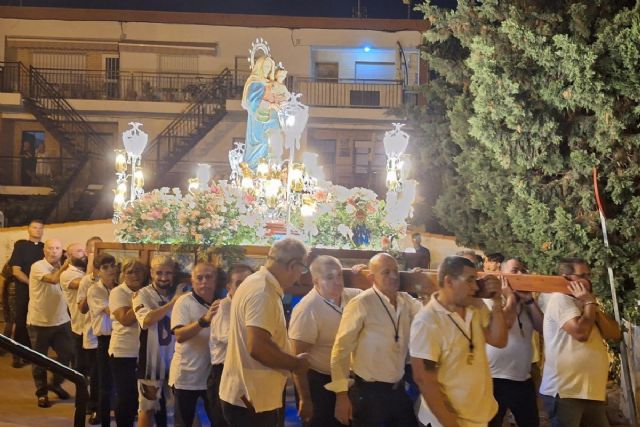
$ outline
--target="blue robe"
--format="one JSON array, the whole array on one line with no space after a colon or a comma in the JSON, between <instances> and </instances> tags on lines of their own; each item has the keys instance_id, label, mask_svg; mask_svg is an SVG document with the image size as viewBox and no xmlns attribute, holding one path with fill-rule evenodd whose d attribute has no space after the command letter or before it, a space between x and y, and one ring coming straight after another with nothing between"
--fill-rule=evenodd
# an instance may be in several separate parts
<instances>
[{"instance_id":1,"label":"blue robe","mask_svg":"<svg viewBox=\"0 0 640 427\"><path fill-rule=\"evenodd\" d=\"M275 110L261 107L260 104L263 98L268 83L257 81L250 83L247 91L246 98L243 103L243 107L247 110L248 114L245 145L245 149L243 161L247 163L251 169L255 171L260 158L269 156L269 144L268 135L271 129L278 129L280 127L277 114Z\"/></svg>"}]
</instances>

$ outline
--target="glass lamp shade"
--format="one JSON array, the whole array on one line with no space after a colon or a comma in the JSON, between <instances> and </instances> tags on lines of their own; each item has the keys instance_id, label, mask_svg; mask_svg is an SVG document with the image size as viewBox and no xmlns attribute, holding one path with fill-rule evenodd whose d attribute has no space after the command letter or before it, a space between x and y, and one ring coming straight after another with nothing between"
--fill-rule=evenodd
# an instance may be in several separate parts
<instances>
[{"instance_id":1,"label":"glass lamp shade","mask_svg":"<svg viewBox=\"0 0 640 427\"><path fill-rule=\"evenodd\" d=\"M114 196L113 207L115 212L120 212L124 206L125 198L124 194L118 193Z\"/></svg>"},{"instance_id":2,"label":"glass lamp shade","mask_svg":"<svg viewBox=\"0 0 640 427\"><path fill-rule=\"evenodd\" d=\"M197 191L199 188L200 183L198 178L190 178L188 182L188 191L192 193L195 191Z\"/></svg>"},{"instance_id":3,"label":"glass lamp shade","mask_svg":"<svg viewBox=\"0 0 640 427\"><path fill-rule=\"evenodd\" d=\"M125 181L124 181L117 183L116 194L121 195L124 197L126 195L127 191L127 185Z\"/></svg>"},{"instance_id":4,"label":"glass lamp shade","mask_svg":"<svg viewBox=\"0 0 640 427\"><path fill-rule=\"evenodd\" d=\"M244 176L246 177L243 177L241 182L241 186L243 190L248 191L252 190L254 187L253 183L253 179L249 176Z\"/></svg>"},{"instance_id":5,"label":"glass lamp shade","mask_svg":"<svg viewBox=\"0 0 640 427\"><path fill-rule=\"evenodd\" d=\"M122 150L115 150L115 169L117 173L124 173L127 169L127 162L126 153Z\"/></svg>"},{"instance_id":6,"label":"glass lamp shade","mask_svg":"<svg viewBox=\"0 0 640 427\"><path fill-rule=\"evenodd\" d=\"M405 125L398 123L393 123L395 128L393 130L385 132L383 143L385 151L387 157L393 157L397 158L401 156L405 151L408 145L409 139L409 135L405 132L400 129Z\"/></svg>"},{"instance_id":7,"label":"glass lamp shade","mask_svg":"<svg viewBox=\"0 0 640 427\"><path fill-rule=\"evenodd\" d=\"M127 130L122 134L122 138L125 149L128 154L132 156L137 158L141 157L147 144L148 140L148 134L144 132L140 129L143 123L132 122L128 124L133 127Z\"/></svg>"},{"instance_id":8,"label":"glass lamp shade","mask_svg":"<svg viewBox=\"0 0 640 427\"><path fill-rule=\"evenodd\" d=\"M208 184L211 178L211 165L199 163L197 167L196 179L198 180L198 185L200 189L205 189Z\"/></svg>"},{"instance_id":9,"label":"glass lamp shade","mask_svg":"<svg viewBox=\"0 0 640 427\"><path fill-rule=\"evenodd\" d=\"M144 177L142 169L136 169L134 173L134 178L133 176L134 182L134 186L140 188L144 187Z\"/></svg>"},{"instance_id":10,"label":"glass lamp shade","mask_svg":"<svg viewBox=\"0 0 640 427\"><path fill-rule=\"evenodd\" d=\"M291 191L297 192L301 192L304 187L303 176L304 178L304 165L296 163L292 167L290 173L291 174L290 179L290 187Z\"/></svg>"},{"instance_id":11,"label":"glass lamp shade","mask_svg":"<svg viewBox=\"0 0 640 427\"><path fill-rule=\"evenodd\" d=\"M265 181L264 186L264 194L268 207L272 208L276 206L278 202L278 198L280 191L282 187L282 184L280 180L276 178L272 178Z\"/></svg>"},{"instance_id":12,"label":"glass lamp shade","mask_svg":"<svg viewBox=\"0 0 640 427\"><path fill-rule=\"evenodd\" d=\"M316 205L315 201L309 196L307 195L303 197L303 202L300 208L300 212L303 217L309 217L313 216L316 210Z\"/></svg>"},{"instance_id":13,"label":"glass lamp shade","mask_svg":"<svg viewBox=\"0 0 640 427\"><path fill-rule=\"evenodd\" d=\"M262 178L266 177L269 172L269 165L266 159L264 157L260 159L256 168L256 174L260 177Z\"/></svg>"}]
</instances>

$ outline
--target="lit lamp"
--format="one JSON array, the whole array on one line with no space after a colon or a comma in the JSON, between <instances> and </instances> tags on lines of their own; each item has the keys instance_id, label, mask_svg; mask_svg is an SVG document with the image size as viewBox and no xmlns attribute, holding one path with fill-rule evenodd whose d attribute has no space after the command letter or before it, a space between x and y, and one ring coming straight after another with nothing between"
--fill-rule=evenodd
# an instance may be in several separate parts
<instances>
[{"instance_id":1,"label":"lit lamp","mask_svg":"<svg viewBox=\"0 0 640 427\"><path fill-rule=\"evenodd\" d=\"M403 182L402 167L404 163L401 159L408 145L409 135L400 129L405 125L398 123L393 123L395 129L385 132L383 140L386 156L387 154L387 165L386 184L389 191L396 192L401 191Z\"/></svg>"},{"instance_id":2,"label":"lit lamp","mask_svg":"<svg viewBox=\"0 0 640 427\"><path fill-rule=\"evenodd\" d=\"M193 194L194 192L206 190L207 187L211 178L211 166L207 164L199 163L196 170L196 177L188 179L188 191Z\"/></svg>"},{"instance_id":3,"label":"lit lamp","mask_svg":"<svg viewBox=\"0 0 640 427\"><path fill-rule=\"evenodd\" d=\"M305 195L303 198L301 207L300 208L300 212L303 217L309 217L313 216L316 210L316 204L312 197L309 195Z\"/></svg>"},{"instance_id":4,"label":"lit lamp","mask_svg":"<svg viewBox=\"0 0 640 427\"><path fill-rule=\"evenodd\" d=\"M144 176L141 167L141 158L148 141L148 134L139 129L143 124L136 122L129 123L131 128L122 133L122 141L126 150L119 149L115 151L115 162L116 186L113 203L114 211L113 222L118 223L122 210L129 204L133 202L144 194ZM131 186L129 200L127 200L127 190L129 178L131 178ZM132 167L129 173L129 165Z\"/></svg>"},{"instance_id":5,"label":"lit lamp","mask_svg":"<svg viewBox=\"0 0 640 427\"><path fill-rule=\"evenodd\" d=\"M265 181L264 186L264 196L268 207L272 209L276 207L278 203L281 187L282 189L282 182L277 177L273 177Z\"/></svg>"}]
</instances>

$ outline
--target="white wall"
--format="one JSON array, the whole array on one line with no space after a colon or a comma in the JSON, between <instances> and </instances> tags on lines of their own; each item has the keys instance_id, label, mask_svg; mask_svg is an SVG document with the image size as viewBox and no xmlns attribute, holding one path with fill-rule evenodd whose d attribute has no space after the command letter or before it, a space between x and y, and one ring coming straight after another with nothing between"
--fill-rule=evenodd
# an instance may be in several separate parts
<instances>
[{"instance_id":1,"label":"white wall","mask_svg":"<svg viewBox=\"0 0 640 427\"><path fill-rule=\"evenodd\" d=\"M355 62L380 62L393 63L397 64L396 57L396 49L381 49L373 46L369 52L364 52L363 47L353 48L330 49L324 48L312 49L311 55L312 67L318 62L337 62L339 69L339 79L355 79ZM396 66L396 75L395 79L400 79L399 68Z\"/></svg>"},{"instance_id":2,"label":"white wall","mask_svg":"<svg viewBox=\"0 0 640 427\"><path fill-rule=\"evenodd\" d=\"M420 44L420 33L416 31L402 31L394 32L342 29L303 29L232 27L209 25L167 24L135 22L77 21L0 19L0 61L5 57L5 37L50 38L54 39L119 41L124 40L163 42L187 42L218 43L218 51L215 57L201 56L200 65L200 73L216 73L227 67L234 67L236 56L247 57L252 42L259 36L269 41L273 58L282 62L292 75L303 76L311 76L311 47L359 47L368 45L378 49L390 49L395 52L398 41L407 49L414 48ZM122 52L121 67L123 71L148 71L155 70L158 62L156 54L127 52Z\"/></svg>"}]
</instances>

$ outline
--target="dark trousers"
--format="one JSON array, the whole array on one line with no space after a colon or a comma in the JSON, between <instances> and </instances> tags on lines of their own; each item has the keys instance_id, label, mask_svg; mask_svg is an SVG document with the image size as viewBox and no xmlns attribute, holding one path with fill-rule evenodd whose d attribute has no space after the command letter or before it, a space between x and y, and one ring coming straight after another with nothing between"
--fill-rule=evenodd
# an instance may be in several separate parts
<instances>
[{"instance_id":1,"label":"dark trousers","mask_svg":"<svg viewBox=\"0 0 640 427\"><path fill-rule=\"evenodd\" d=\"M606 402L593 400L581 399L564 398L541 395L545 410L550 418L552 427L608 427L610 426L606 413Z\"/></svg>"},{"instance_id":2,"label":"dark trousers","mask_svg":"<svg viewBox=\"0 0 640 427\"><path fill-rule=\"evenodd\" d=\"M36 351L46 356L49 348L53 348L57 355L56 360L60 363L69 366L73 353L73 346L70 325L70 321L61 325L46 327L29 325L29 331L32 342L32 348ZM48 389L47 382L47 372L45 368L33 363L32 368L32 373L36 387L36 394L38 397L47 396ZM54 373L52 385L58 386L64 381L63 377Z\"/></svg>"},{"instance_id":3,"label":"dark trousers","mask_svg":"<svg viewBox=\"0 0 640 427\"><path fill-rule=\"evenodd\" d=\"M221 401L222 410L225 418L229 426L234 427L273 427L277 425L280 411L277 409L270 411L256 413L252 410L242 407L234 405L224 401Z\"/></svg>"},{"instance_id":4,"label":"dark trousers","mask_svg":"<svg viewBox=\"0 0 640 427\"><path fill-rule=\"evenodd\" d=\"M352 404L353 412L352 427L417 427L418 425L411 400L405 391L403 380L395 384L379 382L367 382L357 377L349 392L349 396Z\"/></svg>"},{"instance_id":5,"label":"dark trousers","mask_svg":"<svg viewBox=\"0 0 640 427\"><path fill-rule=\"evenodd\" d=\"M95 348L90 350L82 348L83 336L72 332L72 336L74 341L74 358L72 363L72 367L82 374L88 379L89 393L88 410L93 411L97 411L99 390L98 389L97 367L96 358L96 352Z\"/></svg>"},{"instance_id":6,"label":"dark trousers","mask_svg":"<svg viewBox=\"0 0 640 427\"><path fill-rule=\"evenodd\" d=\"M15 324L14 339L19 343L30 348L31 348L31 344L26 323L29 298L29 294L28 285L17 281L16 284L16 296L15 300L16 304L15 311Z\"/></svg>"},{"instance_id":7,"label":"dark trousers","mask_svg":"<svg viewBox=\"0 0 640 427\"><path fill-rule=\"evenodd\" d=\"M138 408L137 369L137 357L129 358L110 357L109 361L116 393L116 402L115 413L116 423L118 427L133 427Z\"/></svg>"},{"instance_id":8,"label":"dark trousers","mask_svg":"<svg viewBox=\"0 0 640 427\"><path fill-rule=\"evenodd\" d=\"M494 396L499 406L498 411L494 418L489 422L489 427L501 427L507 409L509 409L513 414L518 427L539 427L539 418L536 400L536 393L534 384L532 378L525 381L515 381L506 379L494 378L493 383Z\"/></svg>"},{"instance_id":9,"label":"dark trousers","mask_svg":"<svg viewBox=\"0 0 640 427\"><path fill-rule=\"evenodd\" d=\"M310 427L344 427L334 416L335 410L335 404L336 400L335 393L325 389L325 385L331 382L331 376L313 370L309 370L307 375L312 403L313 403L313 415L308 425Z\"/></svg>"},{"instance_id":10,"label":"dark trousers","mask_svg":"<svg viewBox=\"0 0 640 427\"><path fill-rule=\"evenodd\" d=\"M108 351L110 340L110 334L105 336L98 336L98 346L96 355L99 391L99 415L102 427L110 427L111 396L112 388L112 378L109 360Z\"/></svg>"},{"instance_id":11,"label":"dark trousers","mask_svg":"<svg viewBox=\"0 0 640 427\"><path fill-rule=\"evenodd\" d=\"M224 364L216 364L212 366L207 383L207 396L210 407L210 411L212 418L213 426L218 427L227 427L227 424L222 412L221 402L219 396L219 388Z\"/></svg>"},{"instance_id":12,"label":"dark trousers","mask_svg":"<svg viewBox=\"0 0 640 427\"><path fill-rule=\"evenodd\" d=\"M204 401L204 406L210 422L212 422L212 417L210 405L208 401L206 390L192 390L174 389L175 407L175 427L191 427L193 423L198 398L202 398Z\"/></svg>"}]
</instances>

